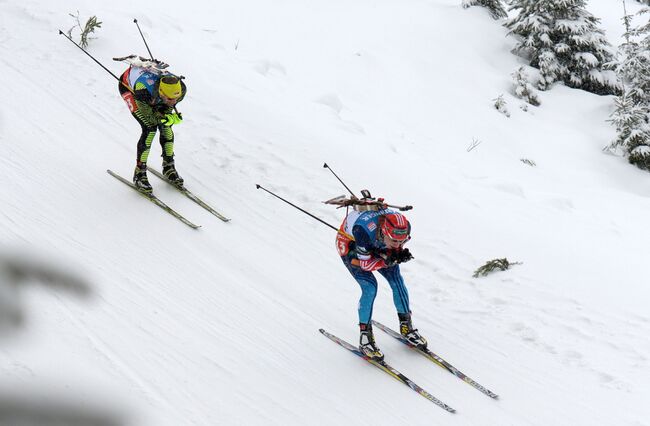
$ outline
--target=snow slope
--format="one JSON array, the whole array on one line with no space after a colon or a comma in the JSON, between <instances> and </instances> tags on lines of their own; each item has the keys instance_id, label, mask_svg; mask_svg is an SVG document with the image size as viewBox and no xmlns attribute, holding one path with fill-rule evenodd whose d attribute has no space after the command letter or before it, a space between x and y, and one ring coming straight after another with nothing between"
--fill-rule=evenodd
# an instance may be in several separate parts
<instances>
[{"instance_id":1,"label":"snow slope","mask_svg":"<svg viewBox=\"0 0 650 426\"><path fill-rule=\"evenodd\" d=\"M5 101L0 109L0 173L5 183L0 190L0 241L6 253L33 253L82 273L93 285L95 297L87 301L59 291L24 288L20 302L29 314L25 327L2 336L0 402L19 395L37 405L44 395L81 407L111 407L136 425L296 424L587 425L648 425L650 386L650 294L646 276L648 228L644 225L650 206L648 175L601 151L615 134L606 122L613 100L559 86L540 95L542 106L524 111L511 93L511 72L524 62L509 52L515 41L481 8L462 9L457 0L257 1L127 2L0 0L0 57ZM354 191L366 188L396 204L412 204L413 240L408 244L416 259L403 267L417 327L428 337L432 350L502 397L495 402L380 332L376 336L389 362L459 412L450 415L318 334L320 327L356 343L358 287L336 256L333 231L254 187L259 183L338 227L344 213L320 202L346 191L321 165L326 161ZM179 107L186 120L175 128L177 165L188 186L234 220L225 225L151 176L157 194L203 228L192 231L104 173L109 168L130 178L139 129L117 93L117 82L57 32L71 27L76 9L84 19L95 14L104 22L88 50L116 75L126 68L111 57L147 53L132 20L137 17L154 55L187 77L188 97ZM619 43L617 3L593 0L590 4L615 45ZM390 292L383 280L373 316L387 325L397 325ZM524 263L476 280L474 269L496 257ZM512 117L508 118L493 109L493 100L503 93ZM155 141L149 164L159 166L160 148Z\"/></svg>"}]
</instances>

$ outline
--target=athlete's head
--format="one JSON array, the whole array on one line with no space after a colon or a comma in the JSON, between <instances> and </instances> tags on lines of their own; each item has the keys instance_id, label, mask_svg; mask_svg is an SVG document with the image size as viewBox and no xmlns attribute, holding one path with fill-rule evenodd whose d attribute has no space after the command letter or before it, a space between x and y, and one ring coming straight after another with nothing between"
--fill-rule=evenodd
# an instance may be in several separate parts
<instances>
[{"instance_id":1,"label":"athlete's head","mask_svg":"<svg viewBox=\"0 0 650 426\"><path fill-rule=\"evenodd\" d=\"M174 106L182 95L182 88L180 80L177 76L168 75L167 76L163 76L160 80L158 92L160 97L163 101L163 102L169 106Z\"/></svg>"},{"instance_id":2,"label":"athlete's head","mask_svg":"<svg viewBox=\"0 0 650 426\"><path fill-rule=\"evenodd\" d=\"M406 217L399 213L390 213L383 216L383 222L380 229L384 244L389 248L394 249L402 247L410 238L411 226Z\"/></svg>"}]
</instances>

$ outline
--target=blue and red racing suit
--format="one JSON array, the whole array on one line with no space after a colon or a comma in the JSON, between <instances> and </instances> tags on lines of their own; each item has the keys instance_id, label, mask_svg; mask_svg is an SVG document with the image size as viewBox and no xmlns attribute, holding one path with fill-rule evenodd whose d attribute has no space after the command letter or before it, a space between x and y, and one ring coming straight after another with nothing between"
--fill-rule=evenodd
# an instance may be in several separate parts
<instances>
[{"instance_id":1,"label":"blue and red racing suit","mask_svg":"<svg viewBox=\"0 0 650 426\"><path fill-rule=\"evenodd\" d=\"M344 264L361 287L362 292L358 307L359 322L366 325L371 321L374 302L377 293L378 285L376 278L372 272L377 271L387 280L392 289L394 304L398 313L405 314L410 313L408 291L406 287L398 265L388 266L385 260L379 253L386 253L386 247L382 240L379 232L381 217L394 211L387 209L382 210L360 212L356 211L350 212L341 225L336 242L338 251ZM354 240L350 239L347 235L352 236Z\"/></svg>"}]
</instances>

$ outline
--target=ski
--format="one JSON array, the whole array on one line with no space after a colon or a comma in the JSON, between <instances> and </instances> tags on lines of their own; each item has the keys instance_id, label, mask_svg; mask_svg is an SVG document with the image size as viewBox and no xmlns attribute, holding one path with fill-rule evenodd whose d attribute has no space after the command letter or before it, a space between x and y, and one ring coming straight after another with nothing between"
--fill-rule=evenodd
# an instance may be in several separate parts
<instances>
[{"instance_id":1,"label":"ski","mask_svg":"<svg viewBox=\"0 0 650 426\"><path fill-rule=\"evenodd\" d=\"M371 359L366 356L355 347L349 343L329 333L323 329L318 329L322 334L334 342L370 363L404 384L430 401L449 412L454 413L456 410L433 396L412 381L397 370L384 361L376 361Z\"/></svg>"},{"instance_id":2,"label":"ski","mask_svg":"<svg viewBox=\"0 0 650 426\"><path fill-rule=\"evenodd\" d=\"M373 324L391 336L423 355L428 359L440 366L481 392L492 398L497 399L498 395L489 390L464 374L442 358L429 350L429 348L421 349L413 345L405 339L402 335L382 324L372 319Z\"/></svg>"},{"instance_id":3,"label":"ski","mask_svg":"<svg viewBox=\"0 0 650 426\"><path fill-rule=\"evenodd\" d=\"M107 170L107 173L126 185L130 187L134 190L171 215L181 221L181 222L194 229L200 228L200 226L193 223L174 210L153 194L148 194L141 191L131 182L119 175L110 170Z\"/></svg>"},{"instance_id":4,"label":"ski","mask_svg":"<svg viewBox=\"0 0 650 426\"><path fill-rule=\"evenodd\" d=\"M230 219L224 216L202 200L191 192L185 187L179 187L173 184L166 179L163 174L149 166L148 170L152 172L156 176L169 184L180 192L186 196L191 200L221 220L229 223Z\"/></svg>"}]
</instances>

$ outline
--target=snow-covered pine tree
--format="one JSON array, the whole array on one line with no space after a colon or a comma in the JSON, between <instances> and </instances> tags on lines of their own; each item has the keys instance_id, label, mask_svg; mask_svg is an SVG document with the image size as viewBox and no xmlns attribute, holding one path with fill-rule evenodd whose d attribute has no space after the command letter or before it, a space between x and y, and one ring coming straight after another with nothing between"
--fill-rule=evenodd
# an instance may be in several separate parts
<instances>
[{"instance_id":1,"label":"snow-covered pine tree","mask_svg":"<svg viewBox=\"0 0 650 426\"><path fill-rule=\"evenodd\" d=\"M494 104L493 104L495 109L503 114L507 117L510 117L510 112L509 112L507 107L507 103L503 97L503 94L500 94L497 98L493 99Z\"/></svg>"},{"instance_id":2,"label":"snow-covered pine tree","mask_svg":"<svg viewBox=\"0 0 650 426\"><path fill-rule=\"evenodd\" d=\"M520 66L516 71L512 73L514 84L514 91L516 96L522 99L526 102L530 104L535 106L539 106L540 102L534 88L530 82L527 74L523 66Z\"/></svg>"},{"instance_id":3,"label":"snow-covered pine tree","mask_svg":"<svg viewBox=\"0 0 650 426\"><path fill-rule=\"evenodd\" d=\"M546 90L556 81L563 81L566 85L599 94L615 94L620 92L620 85L614 72L604 69L604 65L613 59L612 49L603 32L597 25L600 21L585 9L586 0L512 0L510 9L519 13L505 24L512 34L520 38L514 50L529 59L532 66L540 69L539 90Z\"/></svg>"},{"instance_id":4,"label":"snow-covered pine tree","mask_svg":"<svg viewBox=\"0 0 650 426\"><path fill-rule=\"evenodd\" d=\"M650 107L650 23L638 28L631 28L632 16L625 14L623 19L626 30L624 34L625 41L619 48L619 60L612 64L623 85L623 92L615 101L615 109L609 121L616 127L617 137L608 148L613 151L617 149L622 149L630 162L643 169L650 170L650 127L649 123ZM647 13L649 9L645 9L640 13ZM643 37L640 41L636 41L639 37Z\"/></svg>"},{"instance_id":5,"label":"snow-covered pine tree","mask_svg":"<svg viewBox=\"0 0 650 426\"><path fill-rule=\"evenodd\" d=\"M650 18L647 23L641 27L630 30L630 37L626 37L626 42L622 47L622 51L624 58L620 64L619 72L628 90L635 100L645 105L647 113L650 113ZM650 14L650 8L646 8L639 12L639 15ZM640 38L637 44L634 40Z\"/></svg>"},{"instance_id":6,"label":"snow-covered pine tree","mask_svg":"<svg viewBox=\"0 0 650 426\"><path fill-rule=\"evenodd\" d=\"M641 168L650 170L650 129L647 122L647 113L643 106L638 104L626 91L615 99L615 109L609 121L616 127L617 137L608 148L613 151L619 148L623 149L628 156L630 163L634 164Z\"/></svg>"},{"instance_id":7,"label":"snow-covered pine tree","mask_svg":"<svg viewBox=\"0 0 650 426\"><path fill-rule=\"evenodd\" d=\"M491 16L495 19L505 18L507 17L507 13L503 5L502 0L462 0L462 4L463 8L468 8L472 6L477 5L487 8Z\"/></svg>"},{"instance_id":8,"label":"snow-covered pine tree","mask_svg":"<svg viewBox=\"0 0 650 426\"><path fill-rule=\"evenodd\" d=\"M623 18L625 29L624 37L625 41L619 48L617 60L612 62L609 67L615 71L623 85L624 89L634 102L640 104L644 104L650 107L650 23L644 26L637 28L630 27L633 16L626 14ZM639 13L647 13L649 9L645 9ZM643 38L638 42L639 37Z\"/></svg>"}]
</instances>

